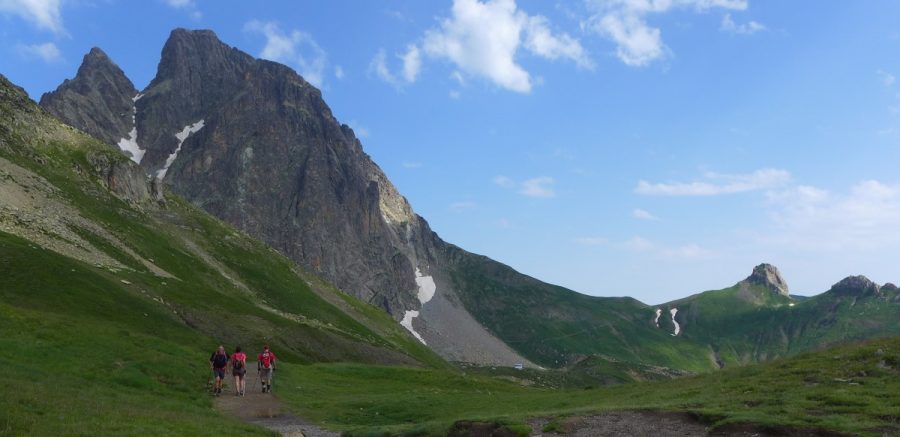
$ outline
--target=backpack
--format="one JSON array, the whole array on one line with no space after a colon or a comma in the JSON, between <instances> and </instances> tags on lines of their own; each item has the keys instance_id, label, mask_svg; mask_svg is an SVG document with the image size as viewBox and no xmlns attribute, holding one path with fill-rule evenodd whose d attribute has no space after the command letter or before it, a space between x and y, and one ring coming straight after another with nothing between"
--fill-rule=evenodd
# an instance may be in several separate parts
<instances>
[{"instance_id":1,"label":"backpack","mask_svg":"<svg viewBox=\"0 0 900 437\"><path fill-rule=\"evenodd\" d=\"M271 365L272 359L272 354L267 351L262 353L260 357L260 361L263 367L268 369Z\"/></svg>"},{"instance_id":2,"label":"backpack","mask_svg":"<svg viewBox=\"0 0 900 437\"><path fill-rule=\"evenodd\" d=\"M236 359L235 358L232 362L233 369L236 370L242 370L244 367L244 362L240 360Z\"/></svg>"},{"instance_id":3,"label":"backpack","mask_svg":"<svg viewBox=\"0 0 900 437\"><path fill-rule=\"evenodd\" d=\"M228 361L228 356L227 354L223 354L219 355L217 352L213 357L213 363L215 368L224 368L226 365Z\"/></svg>"}]
</instances>

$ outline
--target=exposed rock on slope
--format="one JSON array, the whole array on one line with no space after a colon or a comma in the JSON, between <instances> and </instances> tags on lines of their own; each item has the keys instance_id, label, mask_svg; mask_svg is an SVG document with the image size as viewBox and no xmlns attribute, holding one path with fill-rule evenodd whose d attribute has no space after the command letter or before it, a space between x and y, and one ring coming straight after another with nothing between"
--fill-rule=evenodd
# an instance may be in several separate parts
<instances>
[{"instance_id":1,"label":"exposed rock on slope","mask_svg":"<svg viewBox=\"0 0 900 437\"><path fill-rule=\"evenodd\" d=\"M776 267L770 264L764 263L755 267L750 276L744 281L750 284L754 284L763 286L775 293L785 296L790 296L789 289L787 284Z\"/></svg>"}]
</instances>

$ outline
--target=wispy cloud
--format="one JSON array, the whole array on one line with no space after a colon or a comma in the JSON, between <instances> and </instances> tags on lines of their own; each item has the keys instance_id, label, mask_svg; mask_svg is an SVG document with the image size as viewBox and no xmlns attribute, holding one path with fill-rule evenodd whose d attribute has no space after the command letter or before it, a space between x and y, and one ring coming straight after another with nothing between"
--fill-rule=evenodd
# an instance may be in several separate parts
<instances>
[{"instance_id":1,"label":"wispy cloud","mask_svg":"<svg viewBox=\"0 0 900 437\"><path fill-rule=\"evenodd\" d=\"M592 15L583 23L584 27L612 40L616 45L616 54L621 61L630 66L645 66L666 56L670 51L661 39L661 30L648 24L646 19L648 15L666 13L675 9L692 9L698 12L703 12L714 8L737 11L745 10L748 6L747 0L693 0L659 1L637 0L586 0Z\"/></svg>"},{"instance_id":2,"label":"wispy cloud","mask_svg":"<svg viewBox=\"0 0 900 437\"><path fill-rule=\"evenodd\" d=\"M56 34L62 35L66 33L62 20L61 7L62 2L59 0L0 0L0 14L17 16L35 26L39 29L51 31Z\"/></svg>"},{"instance_id":3,"label":"wispy cloud","mask_svg":"<svg viewBox=\"0 0 900 437\"><path fill-rule=\"evenodd\" d=\"M590 236L588 237L582 237L575 239L575 242L581 245L590 246L598 246L607 244L609 242L607 238L603 237Z\"/></svg>"},{"instance_id":4,"label":"wispy cloud","mask_svg":"<svg viewBox=\"0 0 900 437\"><path fill-rule=\"evenodd\" d=\"M752 20L746 23L738 24L732 19L731 14L726 14L723 18L721 23L720 30L728 33L746 35L750 35L762 31L767 30L766 26L756 21Z\"/></svg>"},{"instance_id":5,"label":"wispy cloud","mask_svg":"<svg viewBox=\"0 0 900 437\"><path fill-rule=\"evenodd\" d=\"M548 198L556 196L553 187L555 181L552 177L546 176L542 176L523 181L520 188L519 193L529 197L544 198Z\"/></svg>"},{"instance_id":6,"label":"wispy cloud","mask_svg":"<svg viewBox=\"0 0 900 437\"><path fill-rule=\"evenodd\" d=\"M775 230L761 237L765 241L800 250L866 250L893 247L900 243L900 195L900 184L890 184L875 180L866 180L853 185L845 192L834 192L811 186L796 186L780 191L773 191L768 196L771 216L775 225Z\"/></svg>"},{"instance_id":7,"label":"wispy cloud","mask_svg":"<svg viewBox=\"0 0 900 437\"><path fill-rule=\"evenodd\" d=\"M266 39L266 43L259 56L270 60L296 66L302 76L309 82L318 88L322 88L326 66L328 65L327 55L310 34L296 29L289 32L283 31L277 23L252 20L244 26L244 31L263 35Z\"/></svg>"},{"instance_id":8,"label":"wispy cloud","mask_svg":"<svg viewBox=\"0 0 900 437\"><path fill-rule=\"evenodd\" d=\"M703 181L659 183L651 183L641 179L634 191L638 194L647 195L676 196L712 196L726 194L732 194L774 188L788 183L791 179L790 173L784 170L776 169L761 169L749 174L723 174L711 172L705 172Z\"/></svg>"},{"instance_id":9,"label":"wispy cloud","mask_svg":"<svg viewBox=\"0 0 900 437\"><path fill-rule=\"evenodd\" d=\"M647 211L642 209L634 209L632 212L632 217L639 220L643 220L652 221L659 220L659 218Z\"/></svg>"},{"instance_id":10,"label":"wispy cloud","mask_svg":"<svg viewBox=\"0 0 900 437\"><path fill-rule=\"evenodd\" d=\"M527 197L546 198L555 197L555 192L553 186L555 183L555 179L549 176L541 176L528 179L521 182L518 182L508 177L501 175L493 177L492 182L496 185L508 189L518 188L518 193Z\"/></svg>"},{"instance_id":11,"label":"wispy cloud","mask_svg":"<svg viewBox=\"0 0 900 437\"><path fill-rule=\"evenodd\" d=\"M404 161L402 164L403 167L409 169L415 169L423 167L423 163L416 161Z\"/></svg>"},{"instance_id":12,"label":"wispy cloud","mask_svg":"<svg viewBox=\"0 0 900 437\"><path fill-rule=\"evenodd\" d=\"M403 69L401 75L392 73L386 62L384 51L378 53L372 63L374 72L385 81L397 87L400 78L407 84L415 81L421 68L423 56L433 59L448 61L454 65L460 84L464 83L463 75L484 78L504 89L522 93L529 93L537 81L517 61L517 55L523 51L544 59L552 60L563 59L572 61L581 68L593 68L593 63L577 39L565 33L560 33L552 31L548 19L539 15L530 15L518 8L514 0L454 0L450 16L441 20L440 25L427 31L420 42L408 45L404 54L398 56L402 59Z\"/></svg>"},{"instance_id":13,"label":"wispy cloud","mask_svg":"<svg viewBox=\"0 0 900 437\"><path fill-rule=\"evenodd\" d=\"M369 129L362 125L356 120L352 120L347 123L353 131L355 135L359 138L367 138L371 135Z\"/></svg>"},{"instance_id":14,"label":"wispy cloud","mask_svg":"<svg viewBox=\"0 0 900 437\"><path fill-rule=\"evenodd\" d=\"M501 175L493 177L492 182L497 185L504 188L512 188L516 185L515 181L508 177Z\"/></svg>"},{"instance_id":15,"label":"wispy cloud","mask_svg":"<svg viewBox=\"0 0 900 437\"><path fill-rule=\"evenodd\" d=\"M620 244L620 247L632 252L641 253L664 257L668 258L689 259L705 258L713 255L712 251L702 247L698 244L692 243L672 247L660 244L639 236L636 236Z\"/></svg>"},{"instance_id":16,"label":"wispy cloud","mask_svg":"<svg viewBox=\"0 0 900 437\"><path fill-rule=\"evenodd\" d=\"M876 72L885 87L891 87L895 83L896 79L895 75L887 71L879 69Z\"/></svg>"},{"instance_id":17,"label":"wispy cloud","mask_svg":"<svg viewBox=\"0 0 900 437\"><path fill-rule=\"evenodd\" d=\"M199 9L195 0L163 0L167 5L173 8L182 10L187 11L192 19L198 20L202 18L202 13Z\"/></svg>"},{"instance_id":18,"label":"wispy cloud","mask_svg":"<svg viewBox=\"0 0 900 437\"><path fill-rule=\"evenodd\" d=\"M462 201L458 202L450 203L449 209L455 212L461 212L465 210L471 209L476 207L477 205L476 203L469 201Z\"/></svg>"},{"instance_id":19,"label":"wispy cloud","mask_svg":"<svg viewBox=\"0 0 900 437\"><path fill-rule=\"evenodd\" d=\"M335 76L338 80L342 80L345 76L345 72L343 68L339 65L336 65L334 69L334 74Z\"/></svg>"},{"instance_id":20,"label":"wispy cloud","mask_svg":"<svg viewBox=\"0 0 900 437\"><path fill-rule=\"evenodd\" d=\"M52 41L40 44L20 44L16 46L17 52L26 59L38 59L46 63L55 63L63 60L61 53L57 46Z\"/></svg>"}]
</instances>

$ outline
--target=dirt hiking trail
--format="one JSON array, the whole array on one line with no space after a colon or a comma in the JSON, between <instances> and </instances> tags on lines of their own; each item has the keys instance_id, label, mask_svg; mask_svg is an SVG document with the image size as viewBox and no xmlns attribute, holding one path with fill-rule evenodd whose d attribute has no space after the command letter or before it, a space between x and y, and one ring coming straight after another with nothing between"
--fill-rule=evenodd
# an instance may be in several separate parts
<instances>
[{"instance_id":1,"label":"dirt hiking trail","mask_svg":"<svg viewBox=\"0 0 900 437\"><path fill-rule=\"evenodd\" d=\"M234 395L234 381L229 372L226 378L227 385L220 396L215 399L215 405L220 411L238 418L246 422L262 426L285 436L297 437L301 436L312 437L340 437L339 433L324 430L299 417L290 414L282 401L277 397L278 385L277 377L273 386L273 393L262 393L255 369L255 363L248 362L248 370L246 376L246 388L244 397Z\"/></svg>"}]
</instances>

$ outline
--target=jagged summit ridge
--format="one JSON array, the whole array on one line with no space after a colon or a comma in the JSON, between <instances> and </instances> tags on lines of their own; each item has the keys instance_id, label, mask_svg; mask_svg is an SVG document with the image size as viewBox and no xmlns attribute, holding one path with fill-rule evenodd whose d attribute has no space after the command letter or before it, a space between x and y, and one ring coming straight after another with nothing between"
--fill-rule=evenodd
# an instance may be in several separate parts
<instances>
[{"instance_id":1,"label":"jagged summit ridge","mask_svg":"<svg viewBox=\"0 0 900 437\"><path fill-rule=\"evenodd\" d=\"M75 77L64 81L56 90L44 94L40 100L40 106L67 124L77 127L113 146L122 138L127 137L134 125L132 116L134 104L133 99L137 92L133 84L119 67L100 48L94 47L84 57Z\"/></svg>"},{"instance_id":2,"label":"jagged summit ridge","mask_svg":"<svg viewBox=\"0 0 900 437\"><path fill-rule=\"evenodd\" d=\"M778 269L773 265L767 263L763 263L755 266L750 276L743 281L747 283L764 286L772 291L785 296L790 296L788 284L781 275Z\"/></svg>"}]
</instances>

